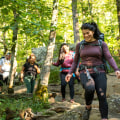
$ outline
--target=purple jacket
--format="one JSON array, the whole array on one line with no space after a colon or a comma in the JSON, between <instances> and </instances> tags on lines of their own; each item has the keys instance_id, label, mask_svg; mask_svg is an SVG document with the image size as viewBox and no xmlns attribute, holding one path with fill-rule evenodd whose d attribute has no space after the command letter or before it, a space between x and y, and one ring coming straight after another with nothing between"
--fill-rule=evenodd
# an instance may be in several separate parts
<instances>
[{"instance_id":1,"label":"purple jacket","mask_svg":"<svg viewBox=\"0 0 120 120\"><path fill-rule=\"evenodd\" d=\"M76 46L75 57L70 70L69 72L70 74L75 72L75 70L76 70L79 58L81 59L81 64L82 64L86 66L94 66L103 64L102 54L104 54L105 59L106 59L114 70L114 71L119 70L117 66L115 61L111 55L108 49L108 47L106 43L104 42L102 42L102 49L103 49L101 53L101 49L100 46L84 45L84 49L83 47L80 51L80 54L79 51L80 44L79 42ZM96 73L95 72L92 68L88 70L90 71L88 72L92 73ZM104 72L106 71L100 68L98 68L98 71L103 72ZM98 44L98 41L93 41L95 42L91 42L91 44ZM82 72L86 71L84 70L82 71L80 72Z\"/></svg>"},{"instance_id":2,"label":"purple jacket","mask_svg":"<svg viewBox=\"0 0 120 120\"><path fill-rule=\"evenodd\" d=\"M63 64L61 64L61 70L59 71L64 72L69 72L70 68L72 65L74 56L74 52L72 51L69 52L69 53L65 55L65 58ZM54 66L59 66L60 64L58 60L56 63L53 63Z\"/></svg>"}]
</instances>

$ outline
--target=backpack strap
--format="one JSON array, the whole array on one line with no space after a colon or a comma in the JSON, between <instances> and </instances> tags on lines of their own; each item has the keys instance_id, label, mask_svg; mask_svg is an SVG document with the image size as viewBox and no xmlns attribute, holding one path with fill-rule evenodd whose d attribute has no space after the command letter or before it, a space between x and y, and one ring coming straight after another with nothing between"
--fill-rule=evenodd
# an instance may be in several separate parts
<instances>
[{"instance_id":1,"label":"backpack strap","mask_svg":"<svg viewBox=\"0 0 120 120\"><path fill-rule=\"evenodd\" d=\"M100 38L98 41L98 44L101 50L102 55L103 53L102 41Z\"/></svg>"},{"instance_id":2,"label":"backpack strap","mask_svg":"<svg viewBox=\"0 0 120 120\"><path fill-rule=\"evenodd\" d=\"M80 43L79 52L80 54L80 50L85 47L83 46L86 45L96 46L100 46L100 48L102 53L102 40L100 38L98 41L98 44L90 44L86 42L84 41L86 40L82 40Z\"/></svg>"},{"instance_id":3,"label":"backpack strap","mask_svg":"<svg viewBox=\"0 0 120 120\"><path fill-rule=\"evenodd\" d=\"M101 49L102 57L103 62L105 66L105 70L107 74L109 71L111 71L111 69L110 65L109 65L107 60L106 60L104 55L103 52L102 40L100 39L99 38L98 43Z\"/></svg>"},{"instance_id":4,"label":"backpack strap","mask_svg":"<svg viewBox=\"0 0 120 120\"><path fill-rule=\"evenodd\" d=\"M80 56L80 51L83 47L84 48L85 39L84 41L83 39L80 43L79 50L79 54ZM80 57L79 58L77 68L79 67Z\"/></svg>"},{"instance_id":5,"label":"backpack strap","mask_svg":"<svg viewBox=\"0 0 120 120\"><path fill-rule=\"evenodd\" d=\"M80 55L80 51L83 47L84 48L85 39L84 41L83 39L80 43L79 49L79 53Z\"/></svg>"},{"instance_id":6,"label":"backpack strap","mask_svg":"<svg viewBox=\"0 0 120 120\"><path fill-rule=\"evenodd\" d=\"M102 43L103 45L103 41L104 40L100 39L98 40L98 44L90 44L93 46L99 46L102 54L102 60L105 67L104 67L107 74L109 71L111 71L111 70L110 66L106 60L104 55L103 52L103 48ZM80 51L83 47L84 49L84 45L88 45L90 43L86 43L84 39L83 41L80 42L79 53L80 55ZM100 65L99 67L101 67ZM79 59L79 61L80 61L80 60ZM97 65L97 67L98 67L98 66ZM96 71L96 70L95 69L95 71Z\"/></svg>"}]
</instances>

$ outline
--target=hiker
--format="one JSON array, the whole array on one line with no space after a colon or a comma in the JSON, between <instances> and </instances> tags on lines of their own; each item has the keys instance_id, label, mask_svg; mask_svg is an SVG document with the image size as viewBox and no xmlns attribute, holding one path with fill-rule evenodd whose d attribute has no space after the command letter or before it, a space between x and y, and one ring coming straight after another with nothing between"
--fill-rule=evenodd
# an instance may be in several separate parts
<instances>
[{"instance_id":1,"label":"hiker","mask_svg":"<svg viewBox=\"0 0 120 120\"><path fill-rule=\"evenodd\" d=\"M2 92L2 88L3 84L6 84L7 86L8 80L10 69L11 64L10 61L11 57L11 53L7 53L4 58L3 56L0 60L0 95Z\"/></svg>"},{"instance_id":2,"label":"hiker","mask_svg":"<svg viewBox=\"0 0 120 120\"><path fill-rule=\"evenodd\" d=\"M53 65L58 67L60 64L61 66L60 72L61 86L62 99L63 103L66 99L65 98L65 91L67 83L65 80L65 78L68 73L73 61L74 56L74 52L69 50L69 46L65 43L61 44L59 51L59 54L58 59L56 63L52 63ZM70 102L73 103L74 101L74 76L72 76L68 84L69 84L70 92L70 100L71 98Z\"/></svg>"},{"instance_id":3,"label":"hiker","mask_svg":"<svg viewBox=\"0 0 120 120\"><path fill-rule=\"evenodd\" d=\"M120 71L117 66L115 62L108 49L108 48L107 44L103 41L102 42L102 51L98 44L99 38L99 36L101 33L97 26L98 25L94 22L90 22L92 23L84 23L81 27L82 32L84 39L84 40L77 44L76 47L75 55L74 60L72 64L71 68L69 72L66 76L65 80L67 81L65 82L69 82L72 75L72 73L74 73L78 63L79 58L81 59L80 72L80 79L84 89L85 89L85 99L86 105L85 110L83 114L83 120L89 120L90 110L91 112L92 106L91 106L94 96L95 89L98 97L99 103L99 108L101 115L101 119L104 120L108 120L108 104L106 98L107 80L106 73L104 67L103 60L103 56L104 56L114 70L116 74L117 78L120 78ZM81 45L83 41L84 43L80 49L80 43ZM85 83L88 83L88 80L91 80L91 83L87 84ZM88 85L91 84L91 86Z\"/></svg>"},{"instance_id":4,"label":"hiker","mask_svg":"<svg viewBox=\"0 0 120 120\"><path fill-rule=\"evenodd\" d=\"M27 93L33 93L34 90L35 80L37 76L37 74L41 73L40 72L40 68L39 68L37 63L35 62L36 60L36 56L32 53L29 58L29 62L28 60L23 66L21 72L21 82L23 82L24 81L26 85L27 89Z\"/></svg>"}]
</instances>

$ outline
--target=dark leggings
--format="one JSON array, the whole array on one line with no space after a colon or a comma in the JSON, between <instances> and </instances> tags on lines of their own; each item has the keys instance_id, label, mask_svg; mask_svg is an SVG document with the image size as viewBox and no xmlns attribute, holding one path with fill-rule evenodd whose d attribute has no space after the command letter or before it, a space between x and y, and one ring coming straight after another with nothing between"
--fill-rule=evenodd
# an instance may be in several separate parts
<instances>
[{"instance_id":1,"label":"dark leggings","mask_svg":"<svg viewBox=\"0 0 120 120\"><path fill-rule=\"evenodd\" d=\"M0 75L0 86L3 86L5 83L7 86L8 82L8 77L3 80L3 75Z\"/></svg>"},{"instance_id":2,"label":"dark leggings","mask_svg":"<svg viewBox=\"0 0 120 120\"><path fill-rule=\"evenodd\" d=\"M95 89L98 97L99 101L99 108L101 115L102 120L104 118L108 119L108 105L107 101L106 96L107 82L106 73L92 73L91 75L95 82ZM86 105L91 105L94 97L94 93L95 91L91 92L85 90L85 95ZM80 75L81 80L84 78L84 79L88 77L86 77L85 78L86 74L82 73Z\"/></svg>"},{"instance_id":3,"label":"dark leggings","mask_svg":"<svg viewBox=\"0 0 120 120\"><path fill-rule=\"evenodd\" d=\"M60 73L61 83L61 88L62 98L65 99L65 91L67 83L65 80L65 78L67 74L67 73L60 72L62 73ZM68 83L69 84L70 94L70 98L73 99L74 97L74 77L72 77Z\"/></svg>"}]
</instances>

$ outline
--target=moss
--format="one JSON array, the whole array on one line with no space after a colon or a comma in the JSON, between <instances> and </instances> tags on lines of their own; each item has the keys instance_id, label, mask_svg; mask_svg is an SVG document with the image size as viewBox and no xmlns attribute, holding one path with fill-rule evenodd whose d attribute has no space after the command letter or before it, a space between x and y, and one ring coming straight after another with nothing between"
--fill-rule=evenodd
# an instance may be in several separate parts
<instances>
[{"instance_id":1,"label":"moss","mask_svg":"<svg viewBox=\"0 0 120 120\"><path fill-rule=\"evenodd\" d=\"M44 102L44 103L48 102L48 90L47 86L43 85L40 85L36 90L36 92L35 90L34 100L38 99Z\"/></svg>"}]
</instances>

